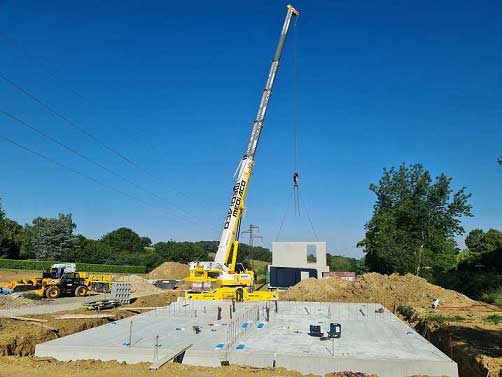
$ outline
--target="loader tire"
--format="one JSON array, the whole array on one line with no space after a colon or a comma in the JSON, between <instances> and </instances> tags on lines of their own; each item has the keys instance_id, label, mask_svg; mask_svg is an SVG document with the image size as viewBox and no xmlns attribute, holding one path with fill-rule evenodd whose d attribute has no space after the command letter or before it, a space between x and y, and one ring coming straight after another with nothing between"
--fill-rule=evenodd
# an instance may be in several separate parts
<instances>
[{"instance_id":1,"label":"loader tire","mask_svg":"<svg viewBox=\"0 0 502 377\"><path fill-rule=\"evenodd\" d=\"M47 298L51 298L52 299L60 297L61 293L60 289L56 286L52 286L47 289L45 294Z\"/></svg>"},{"instance_id":2,"label":"loader tire","mask_svg":"<svg viewBox=\"0 0 502 377\"><path fill-rule=\"evenodd\" d=\"M78 286L75 290L75 296L78 297L83 297L87 295L88 290L86 286Z\"/></svg>"}]
</instances>

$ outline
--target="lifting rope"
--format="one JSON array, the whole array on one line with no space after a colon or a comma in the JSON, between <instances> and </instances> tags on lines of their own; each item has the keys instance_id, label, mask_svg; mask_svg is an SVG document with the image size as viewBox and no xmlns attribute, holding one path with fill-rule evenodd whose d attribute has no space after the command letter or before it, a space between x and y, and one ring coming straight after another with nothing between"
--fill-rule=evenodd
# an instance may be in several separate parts
<instances>
[{"instance_id":1,"label":"lifting rope","mask_svg":"<svg viewBox=\"0 0 502 377\"><path fill-rule=\"evenodd\" d=\"M292 112L293 116L293 169L293 186L287 204L286 210L282 218L278 232L275 240L278 241L289 213L291 200L293 197L293 206L294 214L300 217L301 215L301 207L303 207L303 211L306 215L312 232L317 242L319 240L307 207L303 198L300 192L299 180L298 157L298 148L299 110L299 93L298 58L298 38L297 23L295 19L294 27L293 58L293 108Z\"/></svg>"}]
</instances>

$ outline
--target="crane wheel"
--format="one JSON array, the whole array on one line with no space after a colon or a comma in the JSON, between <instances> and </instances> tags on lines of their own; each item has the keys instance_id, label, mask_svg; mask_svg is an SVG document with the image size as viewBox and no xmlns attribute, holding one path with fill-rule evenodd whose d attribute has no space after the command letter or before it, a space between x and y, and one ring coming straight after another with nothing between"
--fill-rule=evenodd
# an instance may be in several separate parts
<instances>
[{"instance_id":1,"label":"crane wheel","mask_svg":"<svg viewBox=\"0 0 502 377\"><path fill-rule=\"evenodd\" d=\"M85 297L88 291L87 287L83 286L78 286L75 290L75 296L80 297Z\"/></svg>"},{"instance_id":2,"label":"crane wheel","mask_svg":"<svg viewBox=\"0 0 502 377\"><path fill-rule=\"evenodd\" d=\"M60 297L61 292L59 288L57 286L53 286L48 288L45 294L47 298L56 298Z\"/></svg>"},{"instance_id":3,"label":"crane wheel","mask_svg":"<svg viewBox=\"0 0 502 377\"><path fill-rule=\"evenodd\" d=\"M238 288L235 293L236 297L236 301L238 302L242 302L244 297L244 293L242 288Z\"/></svg>"}]
</instances>

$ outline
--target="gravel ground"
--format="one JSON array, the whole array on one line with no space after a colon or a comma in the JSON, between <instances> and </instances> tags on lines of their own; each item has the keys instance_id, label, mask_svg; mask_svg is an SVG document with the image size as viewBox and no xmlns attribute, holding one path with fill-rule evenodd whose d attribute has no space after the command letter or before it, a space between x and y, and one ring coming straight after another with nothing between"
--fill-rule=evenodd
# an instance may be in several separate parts
<instances>
[{"instance_id":1,"label":"gravel ground","mask_svg":"<svg viewBox=\"0 0 502 377\"><path fill-rule=\"evenodd\" d=\"M49 301L49 300L34 301L33 304L0 310L0 317L21 316L37 314L43 314L79 309L82 304L100 299L109 299L111 295L105 294L103 295L96 295L84 297L64 297Z\"/></svg>"}]
</instances>

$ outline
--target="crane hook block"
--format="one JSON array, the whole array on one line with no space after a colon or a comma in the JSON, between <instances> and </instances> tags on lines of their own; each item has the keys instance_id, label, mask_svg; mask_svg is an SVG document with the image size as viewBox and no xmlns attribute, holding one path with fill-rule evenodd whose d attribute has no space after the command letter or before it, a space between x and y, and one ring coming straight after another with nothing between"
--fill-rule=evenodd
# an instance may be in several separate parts
<instances>
[{"instance_id":1,"label":"crane hook block","mask_svg":"<svg viewBox=\"0 0 502 377\"><path fill-rule=\"evenodd\" d=\"M299 174L296 172L294 172L293 176L293 180L294 186L298 186L299 180Z\"/></svg>"}]
</instances>

